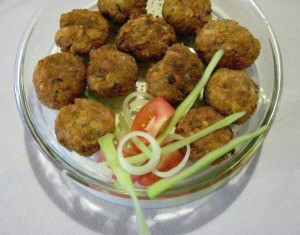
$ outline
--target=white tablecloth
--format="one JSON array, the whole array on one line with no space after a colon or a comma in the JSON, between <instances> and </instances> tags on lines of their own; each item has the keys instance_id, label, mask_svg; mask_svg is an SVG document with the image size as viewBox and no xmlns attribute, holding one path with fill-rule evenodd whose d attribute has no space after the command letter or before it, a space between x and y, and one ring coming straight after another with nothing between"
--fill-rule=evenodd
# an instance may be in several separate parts
<instances>
[{"instance_id":1,"label":"white tablecloth","mask_svg":"<svg viewBox=\"0 0 300 235\"><path fill-rule=\"evenodd\" d=\"M299 73L300 55L300 0L259 0L258 3L269 19L276 33L282 51L284 75L284 88L279 110L276 120L263 145L247 168L225 186L207 197L180 207L166 209L144 210L153 234L290 234L300 234L300 100L299 96L300 82ZM24 30L34 12L43 1L35 0L0 0L0 131L1 135L0 162L0 234L107 234L131 234L136 231L134 212L131 208L116 205L95 197L81 189L68 184L63 180L58 172L38 150L25 130L20 119L14 98L13 79L14 62L18 45Z\"/></svg>"}]
</instances>

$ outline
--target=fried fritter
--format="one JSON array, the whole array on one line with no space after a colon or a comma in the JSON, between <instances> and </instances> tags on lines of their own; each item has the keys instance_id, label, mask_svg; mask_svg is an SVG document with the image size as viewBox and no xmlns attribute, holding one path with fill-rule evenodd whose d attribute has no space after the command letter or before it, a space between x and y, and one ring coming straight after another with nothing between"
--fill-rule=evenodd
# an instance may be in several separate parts
<instances>
[{"instance_id":1,"label":"fried fritter","mask_svg":"<svg viewBox=\"0 0 300 235\"><path fill-rule=\"evenodd\" d=\"M86 81L86 70L84 65L80 59L73 54L64 52L65 53L58 53L48 56L43 59L39 61L34 71L33 78L33 83L39 99L43 104L49 108L54 109L59 109L66 105L73 103L74 99L80 97L84 89Z\"/></svg>"},{"instance_id":2,"label":"fried fritter","mask_svg":"<svg viewBox=\"0 0 300 235\"><path fill-rule=\"evenodd\" d=\"M111 98L115 97L122 96L133 90L138 79L138 67L134 58L127 54L119 51L113 46L108 45L96 50L92 50L90 53L90 62L88 68L88 74L87 79L89 88L94 94L100 98Z\"/></svg>"},{"instance_id":3,"label":"fried fritter","mask_svg":"<svg viewBox=\"0 0 300 235\"><path fill-rule=\"evenodd\" d=\"M237 124L241 124L248 120L255 111L257 106L258 98L258 87L247 73L246 71L240 71L232 70L224 68L219 68L213 75L210 79L205 87L204 92L204 97L206 102L217 110L223 115L228 116L234 113L244 111L247 113L244 116L236 121Z\"/></svg>"},{"instance_id":4,"label":"fried fritter","mask_svg":"<svg viewBox=\"0 0 300 235\"><path fill-rule=\"evenodd\" d=\"M213 108L209 106L203 106L203 107L192 109L180 120L176 128L176 133L181 135L185 137L188 137L198 132L219 121L225 117L220 114ZM233 139L234 135L230 127L224 127L198 140L191 144L191 153L190 158L195 160L199 159L210 152L228 143Z\"/></svg>"},{"instance_id":5,"label":"fried fritter","mask_svg":"<svg viewBox=\"0 0 300 235\"><path fill-rule=\"evenodd\" d=\"M205 63L209 63L216 51L220 50L220 49L224 50L224 54L221 60L218 65L218 67L224 67L234 69L243 69L251 66L258 57L260 52L260 42L245 28L241 26L236 22L232 20L213 20L209 22L198 32L195 43L195 48L200 57L202 58Z\"/></svg>"},{"instance_id":6,"label":"fried fritter","mask_svg":"<svg viewBox=\"0 0 300 235\"><path fill-rule=\"evenodd\" d=\"M211 16L212 8L210 0L165 0L162 11L163 17L167 23L174 27L176 33L183 34L192 34L196 33L198 29L200 29L212 18Z\"/></svg>"},{"instance_id":7,"label":"fried fritter","mask_svg":"<svg viewBox=\"0 0 300 235\"><path fill-rule=\"evenodd\" d=\"M59 112L57 117L55 121L55 132L59 143L71 151L75 151L82 155L87 156L91 155L99 150L99 146L97 142L97 139L105 134L114 132L115 128L115 116L113 112L109 109L100 103L95 101L84 99L76 99L74 104L69 105L62 108Z\"/></svg>"},{"instance_id":8,"label":"fried fritter","mask_svg":"<svg viewBox=\"0 0 300 235\"><path fill-rule=\"evenodd\" d=\"M155 18L151 15L143 15L134 19L130 19L127 23L122 26L116 38L116 43L119 50L132 54L140 60L155 59L162 57L165 53L170 45L174 43L176 39L176 36L173 28L169 25L161 18Z\"/></svg>"},{"instance_id":9,"label":"fried fritter","mask_svg":"<svg viewBox=\"0 0 300 235\"><path fill-rule=\"evenodd\" d=\"M187 96L193 89L202 76L204 70L204 66L202 62L197 55L191 52L189 48L183 45L179 44L175 44L167 50L165 57L160 61L156 64L150 68L146 76L147 89L150 94L161 97L170 103L175 106Z\"/></svg>"},{"instance_id":10,"label":"fried fritter","mask_svg":"<svg viewBox=\"0 0 300 235\"><path fill-rule=\"evenodd\" d=\"M68 13L62 14L60 20L60 28L55 36L55 40L56 44L60 47L62 51L66 51L75 54L88 54L92 49L96 49L104 45L109 35L109 26L107 20L97 11L91 11L84 9L74 10Z\"/></svg>"},{"instance_id":11,"label":"fried fritter","mask_svg":"<svg viewBox=\"0 0 300 235\"><path fill-rule=\"evenodd\" d=\"M129 18L133 16L136 17L142 14L146 14L146 8L147 0L98 0L98 7L100 12L109 19L116 23L121 24L125 23Z\"/></svg>"}]
</instances>

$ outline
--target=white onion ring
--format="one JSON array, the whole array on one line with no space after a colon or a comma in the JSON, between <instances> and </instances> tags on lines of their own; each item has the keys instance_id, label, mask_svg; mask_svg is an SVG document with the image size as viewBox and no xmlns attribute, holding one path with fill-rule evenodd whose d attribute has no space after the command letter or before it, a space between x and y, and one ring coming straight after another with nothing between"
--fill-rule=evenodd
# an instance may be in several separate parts
<instances>
[{"instance_id":1,"label":"white onion ring","mask_svg":"<svg viewBox=\"0 0 300 235\"><path fill-rule=\"evenodd\" d=\"M134 131L125 135L121 140L118 146L117 151L119 162L122 167L129 173L133 175L143 175L148 173L155 169L160 161L161 149L159 145L155 139L149 134L145 132L138 131ZM139 136L143 137L146 139L150 142L151 147L153 154L153 155L146 164L145 164L141 166L134 166L128 163L127 162L124 157L123 152L123 147L126 143L127 141L133 137L137 137Z\"/></svg>"},{"instance_id":2,"label":"white onion ring","mask_svg":"<svg viewBox=\"0 0 300 235\"><path fill-rule=\"evenodd\" d=\"M182 161L175 167L168 171L164 171L164 172L156 170L156 169L152 171L152 173L162 178L165 178L170 177L176 174L185 166L189 159L190 153L190 145L186 145L186 152L184 157ZM184 139L184 137L180 135L176 134L169 134L164 142L165 143L171 140L180 140Z\"/></svg>"},{"instance_id":3,"label":"white onion ring","mask_svg":"<svg viewBox=\"0 0 300 235\"><path fill-rule=\"evenodd\" d=\"M116 181L112 179L113 173L111 169L105 164L107 163L96 163L80 155L76 152L72 151L74 152L71 152L72 160L74 162L81 168L84 170L86 170L89 174L98 179L99 179L104 182L112 182Z\"/></svg>"},{"instance_id":4,"label":"white onion ring","mask_svg":"<svg viewBox=\"0 0 300 235\"><path fill-rule=\"evenodd\" d=\"M122 113L124 114L125 119L128 124L129 125L131 126L133 121L133 117L131 115L132 111L131 111L129 111L133 109L134 108L130 108L130 103L131 103L135 102L131 100L135 99L133 100L149 100L153 98L153 96L145 92L141 92L137 91L130 94L126 97L123 103L122 109ZM136 109L138 107L135 107L135 108L133 111L137 111Z\"/></svg>"}]
</instances>

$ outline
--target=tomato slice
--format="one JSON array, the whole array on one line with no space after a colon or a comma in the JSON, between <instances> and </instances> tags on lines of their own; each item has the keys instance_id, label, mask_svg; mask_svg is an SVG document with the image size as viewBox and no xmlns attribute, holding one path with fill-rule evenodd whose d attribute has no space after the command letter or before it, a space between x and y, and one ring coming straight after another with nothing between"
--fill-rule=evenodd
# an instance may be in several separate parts
<instances>
[{"instance_id":1,"label":"tomato slice","mask_svg":"<svg viewBox=\"0 0 300 235\"><path fill-rule=\"evenodd\" d=\"M175 111L173 107L166 101L162 98L158 97L152 99L141 108L137 114L133 122L131 129L133 131L143 131L148 133L154 137L156 137L160 131L165 125L169 120L171 118ZM132 142L132 147L137 153L141 153L141 152ZM140 138L146 145L149 144L147 140L141 137Z\"/></svg>"},{"instance_id":2,"label":"tomato slice","mask_svg":"<svg viewBox=\"0 0 300 235\"><path fill-rule=\"evenodd\" d=\"M170 170L178 165L183 159L184 155L180 150L176 150L176 151L169 154L163 155L162 154L161 159L157 167L158 170L161 171L166 171ZM151 172L150 173L140 176L138 180L138 183L143 186L149 186L158 181L162 178L158 176L157 176Z\"/></svg>"},{"instance_id":3,"label":"tomato slice","mask_svg":"<svg viewBox=\"0 0 300 235\"><path fill-rule=\"evenodd\" d=\"M143 186L147 187L157 182L161 179L160 177L156 175L151 172L149 173L148 173L139 177L138 182L141 186Z\"/></svg>"},{"instance_id":4,"label":"tomato slice","mask_svg":"<svg viewBox=\"0 0 300 235\"><path fill-rule=\"evenodd\" d=\"M144 131L148 133L154 137L156 137L160 131L172 116L173 115L175 111L173 107L166 101L162 98L158 97L152 99L141 108L137 114L133 122L131 130L134 131Z\"/></svg>"}]
</instances>

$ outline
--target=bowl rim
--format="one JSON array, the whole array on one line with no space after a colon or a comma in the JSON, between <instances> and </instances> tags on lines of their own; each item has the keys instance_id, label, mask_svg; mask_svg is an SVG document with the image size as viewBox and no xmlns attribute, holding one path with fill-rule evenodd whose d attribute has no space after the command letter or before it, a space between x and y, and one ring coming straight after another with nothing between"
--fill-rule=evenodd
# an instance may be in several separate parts
<instances>
[{"instance_id":1,"label":"bowl rim","mask_svg":"<svg viewBox=\"0 0 300 235\"><path fill-rule=\"evenodd\" d=\"M75 168L66 161L58 156L52 156L56 154L51 150L38 134L32 122L27 106L24 89L23 68L23 63L25 59L26 49L26 45L30 37L35 25L41 14L49 2L45 1L33 15L22 36L16 55L14 70L14 91L19 114L26 129L42 153L61 171L67 173L70 178L83 185L91 189L118 197L123 198L129 198L128 194L122 190L111 187L100 181ZM203 196L215 190L223 185L238 173L246 163L250 160L254 153L261 144L267 133L257 137L248 143L244 150L239 154L243 157L233 159L222 166L211 172L204 178L203 182L193 185L187 189L172 191L163 194L154 200L165 199L172 199L185 196L196 192L203 191ZM264 118L262 125L268 125L270 129L275 119L279 105L279 102L282 94L283 80L282 59L280 49L273 29L268 20L260 8L254 0L249 0L247 4L252 5L258 14L264 21L267 27L266 33L268 34L270 44L274 58L274 91L272 95L270 107ZM144 189L136 189L138 197L143 200L150 200L147 196Z\"/></svg>"}]
</instances>

